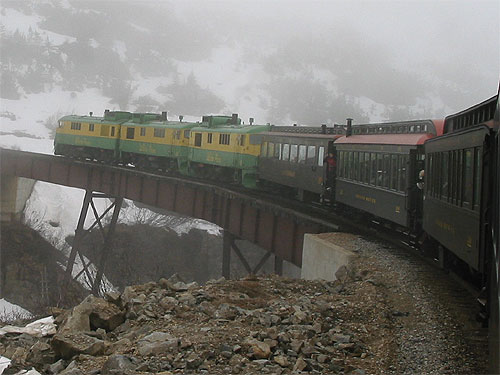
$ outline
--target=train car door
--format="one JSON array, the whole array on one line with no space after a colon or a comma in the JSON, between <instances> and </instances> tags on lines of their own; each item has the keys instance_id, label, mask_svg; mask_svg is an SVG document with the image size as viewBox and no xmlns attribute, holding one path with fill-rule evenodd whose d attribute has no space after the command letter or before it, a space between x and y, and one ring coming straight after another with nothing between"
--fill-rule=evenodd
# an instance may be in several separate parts
<instances>
[{"instance_id":1,"label":"train car door","mask_svg":"<svg viewBox=\"0 0 500 375\"><path fill-rule=\"evenodd\" d=\"M328 144L325 150L325 154L323 156L323 170L324 192L324 196L328 199L333 201L335 198L335 185L337 174L337 165L338 163L336 150L333 141L328 141Z\"/></svg>"},{"instance_id":2,"label":"train car door","mask_svg":"<svg viewBox=\"0 0 500 375\"><path fill-rule=\"evenodd\" d=\"M425 163L423 149L424 148L420 147L419 148L410 150L410 155L407 176L408 180L407 195L407 202L409 226L416 234L422 229L423 202L423 190L418 188L417 184L421 180L419 179L420 171L424 170Z\"/></svg>"}]
</instances>

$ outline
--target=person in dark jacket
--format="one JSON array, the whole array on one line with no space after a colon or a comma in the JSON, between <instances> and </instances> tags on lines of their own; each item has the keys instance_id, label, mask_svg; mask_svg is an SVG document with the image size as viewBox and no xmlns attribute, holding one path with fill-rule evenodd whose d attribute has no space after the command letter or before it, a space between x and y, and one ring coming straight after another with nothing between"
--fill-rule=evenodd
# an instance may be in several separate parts
<instances>
[{"instance_id":1,"label":"person in dark jacket","mask_svg":"<svg viewBox=\"0 0 500 375\"><path fill-rule=\"evenodd\" d=\"M323 162L325 166L326 172L326 187L329 188L333 188L336 174L336 159L333 153L329 152L327 156L324 158Z\"/></svg>"}]
</instances>

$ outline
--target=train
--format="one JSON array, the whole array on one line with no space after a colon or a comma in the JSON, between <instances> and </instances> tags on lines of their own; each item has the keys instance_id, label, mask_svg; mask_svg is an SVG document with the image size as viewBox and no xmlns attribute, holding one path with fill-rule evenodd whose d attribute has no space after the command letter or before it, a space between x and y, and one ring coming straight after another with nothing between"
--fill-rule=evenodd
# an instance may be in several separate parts
<instances>
[{"instance_id":1,"label":"train","mask_svg":"<svg viewBox=\"0 0 500 375\"><path fill-rule=\"evenodd\" d=\"M168 120L168 113L136 113L106 110L103 117L70 115L60 118L54 141L54 154L121 165L237 184L250 189L265 189L294 196L303 201L328 205L334 209L353 209L397 229L406 231L415 244L431 250L443 267L452 267L476 282L483 291L479 299L483 305L482 318L490 323L491 370L496 373L500 370L499 348L500 202L499 94L442 120L417 120L353 125L350 118L345 125L309 127L295 126L256 125L252 118L246 125L235 113L231 116L215 115L203 116L198 122L186 122L181 115L176 121ZM335 159L333 171L326 165L327 155Z\"/></svg>"}]
</instances>

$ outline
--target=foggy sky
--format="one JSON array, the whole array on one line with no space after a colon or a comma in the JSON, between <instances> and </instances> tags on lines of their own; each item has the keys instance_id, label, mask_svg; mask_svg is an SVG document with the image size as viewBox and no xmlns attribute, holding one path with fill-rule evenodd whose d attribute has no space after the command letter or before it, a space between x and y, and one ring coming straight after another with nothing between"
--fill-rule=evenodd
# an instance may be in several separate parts
<instances>
[{"instance_id":1,"label":"foggy sky","mask_svg":"<svg viewBox=\"0 0 500 375\"><path fill-rule=\"evenodd\" d=\"M310 36L315 49L320 50L328 49L332 40L347 50L351 48L377 51L378 57L394 69L415 73L428 85L437 84L452 86L467 96L456 105L472 104L496 93L498 87L500 67L500 1L296 1L181 1L165 2L164 6L170 8L187 19L214 19L213 27L239 43L252 44L265 50L279 47L284 43L299 37ZM343 50L335 50L338 58L343 59Z\"/></svg>"},{"instance_id":2,"label":"foggy sky","mask_svg":"<svg viewBox=\"0 0 500 375\"><path fill-rule=\"evenodd\" d=\"M99 86L105 95L120 103L113 91L125 91L112 85L113 81L125 83L131 88L146 77L160 77L183 83L191 74L195 79L194 89L208 97L206 108L226 106L232 110L253 111L259 104L272 121L304 121L298 117L318 123L340 121L329 114L350 110L359 116L372 115L376 118L399 119L443 116L466 108L496 94L499 82L500 62L500 0L480 1L384 1L226 0L222 1L208 0L56 0L48 2L22 2L18 0L2 0L1 5L22 8L26 12L40 12L42 28L74 39L59 48L71 60L70 64L60 64L63 83L78 91L85 85ZM28 92L38 88L26 87L35 80L26 78L23 69L9 63L4 68L14 70L11 80L23 81ZM195 105L187 100L173 100L149 105L172 107L173 111L185 111ZM256 99L244 109L238 109L238 95L247 95ZM148 88L172 96L181 91L170 86ZM133 101L132 89L120 106L123 110ZM221 47L226 47L226 54L217 54ZM124 47L117 54L116 43ZM385 116L376 106L385 108ZM403 118L394 117L399 112Z\"/></svg>"}]
</instances>

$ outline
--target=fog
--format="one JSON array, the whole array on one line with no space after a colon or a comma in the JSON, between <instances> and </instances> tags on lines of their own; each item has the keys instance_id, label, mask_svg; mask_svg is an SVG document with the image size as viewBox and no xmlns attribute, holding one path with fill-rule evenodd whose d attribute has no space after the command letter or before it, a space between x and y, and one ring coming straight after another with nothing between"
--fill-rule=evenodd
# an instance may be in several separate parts
<instances>
[{"instance_id":1,"label":"fog","mask_svg":"<svg viewBox=\"0 0 500 375\"><path fill-rule=\"evenodd\" d=\"M97 89L103 100L122 110L157 111L166 109L173 113L197 116L208 113L238 113L248 117L257 117L260 122L318 124L340 122L352 116L357 122L401 120L428 117L441 117L463 109L496 94L499 82L500 42L500 6L498 1L175 1L62 1L24 2L3 0L1 4L2 101L28 99L30 94L48 92L57 87L76 93L84 93L86 89Z\"/></svg>"}]
</instances>

